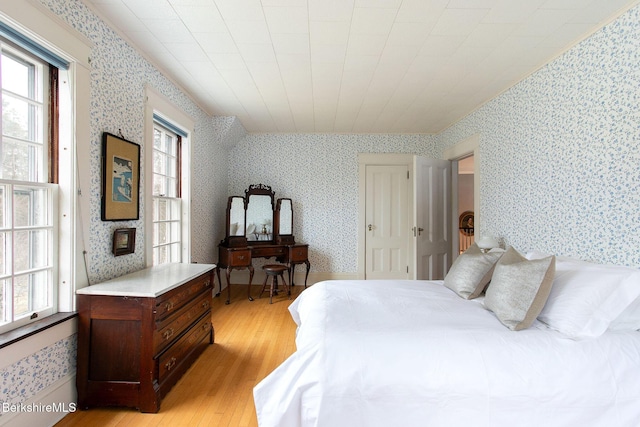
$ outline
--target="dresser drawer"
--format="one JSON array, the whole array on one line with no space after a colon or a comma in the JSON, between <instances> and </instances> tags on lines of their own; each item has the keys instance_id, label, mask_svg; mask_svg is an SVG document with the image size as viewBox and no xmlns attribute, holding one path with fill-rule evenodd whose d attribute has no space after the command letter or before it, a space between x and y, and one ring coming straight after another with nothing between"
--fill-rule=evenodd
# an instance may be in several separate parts
<instances>
[{"instance_id":1,"label":"dresser drawer","mask_svg":"<svg viewBox=\"0 0 640 427\"><path fill-rule=\"evenodd\" d=\"M209 336L211 329L210 311L206 313L191 329L157 358L158 383L162 383L170 375L184 362L195 347Z\"/></svg>"},{"instance_id":2,"label":"dresser drawer","mask_svg":"<svg viewBox=\"0 0 640 427\"><path fill-rule=\"evenodd\" d=\"M262 247L258 246L252 246L252 257L279 257L286 256L287 252L287 248L284 246L266 246Z\"/></svg>"},{"instance_id":3,"label":"dresser drawer","mask_svg":"<svg viewBox=\"0 0 640 427\"><path fill-rule=\"evenodd\" d=\"M212 285L211 276L210 274L205 274L194 279L182 286L156 299L156 309L155 320L157 321L178 311L195 297L206 289L211 289Z\"/></svg>"},{"instance_id":4,"label":"dresser drawer","mask_svg":"<svg viewBox=\"0 0 640 427\"><path fill-rule=\"evenodd\" d=\"M308 260L308 245L296 245L290 247L290 251L289 262L300 262Z\"/></svg>"},{"instance_id":5,"label":"dresser drawer","mask_svg":"<svg viewBox=\"0 0 640 427\"><path fill-rule=\"evenodd\" d=\"M243 249L241 250L234 250L228 251L228 266L237 267L247 267L251 265L252 254L250 249Z\"/></svg>"},{"instance_id":6,"label":"dresser drawer","mask_svg":"<svg viewBox=\"0 0 640 427\"><path fill-rule=\"evenodd\" d=\"M197 319L210 309L211 305L211 293L206 291L199 296L174 314L156 322L156 330L154 333L154 354L158 353L170 344L174 340Z\"/></svg>"}]
</instances>

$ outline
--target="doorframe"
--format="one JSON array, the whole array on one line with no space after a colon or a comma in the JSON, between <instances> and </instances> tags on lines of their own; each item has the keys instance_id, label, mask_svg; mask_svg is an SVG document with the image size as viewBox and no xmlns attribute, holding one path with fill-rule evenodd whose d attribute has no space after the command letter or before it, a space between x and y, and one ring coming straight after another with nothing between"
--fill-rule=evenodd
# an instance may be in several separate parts
<instances>
[{"instance_id":1,"label":"doorframe","mask_svg":"<svg viewBox=\"0 0 640 427\"><path fill-rule=\"evenodd\" d=\"M481 181L480 166L480 152L479 148L480 134L478 133L464 139L443 151L443 158L456 163L456 174L457 172L457 161L468 156L473 155L474 159L474 223L475 233L477 236L478 225L481 224L480 197L480 185ZM457 257L458 251L454 249L458 243L458 228L453 226L451 239L452 245L452 263ZM458 195L457 175L454 183L452 178L452 202L457 201ZM452 209L451 216L452 224L458 224L458 213L456 209Z\"/></svg>"},{"instance_id":2,"label":"doorframe","mask_svg":"<svg viewBox=\"0 0 640 427\"><path fill-rule=\"evenodd\" d=\"M361 280L366 278L366 253L365 249L366 231L366 167L370 165L381 166L396 166L398 165L407 166L410 177L408 180L409 202L407 208L408 215L414 211L413 186L414 169L413 162L414 154L382 153L358 153L358 173L359 177L358 198L358 230L357 234L358 244L357 254L358 265L357 278ZM411 241L407 241L407 258L410 262L414 257L413 246ZM411 224L412 219L407 223ZM410 265L410 269L414 268Z\"/></svg>"}]
</instances>

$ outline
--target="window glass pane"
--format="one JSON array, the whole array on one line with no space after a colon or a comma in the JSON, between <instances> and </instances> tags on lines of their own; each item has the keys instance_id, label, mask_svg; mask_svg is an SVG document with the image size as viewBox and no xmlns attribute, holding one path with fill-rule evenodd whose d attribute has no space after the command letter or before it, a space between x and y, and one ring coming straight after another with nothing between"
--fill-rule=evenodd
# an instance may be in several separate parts
<instances>
[{"instance_id":1,"label":"window glass pane","mask_svg":"<svg viewBox=\"0 0 640 427\"><path fill-rule=\"evenodd\" d=\"M164 174L165 172L166 162L165 158L167 157L161 152L156 150L154 150L153 157L153 172L157 174Z\"/></svg>"},{"instance_id":2,"label":"window glass pane","mask_svg":"<svg viewBox=\"0 0 640 427\"><path fill-rule=\"evenodd\" d=\"M7 217L6 217L5 213L7 210L7 202L6 198L8 193L7 186L5 185L0 185L0 228L6 228L7 226L6 222L5 222Z\"/></svg>"},{"instance_id":3,"label":"window glass pane","mask_svg":"<svg viewBox=\"0 0 640 427\"><path fill-rule=\"evenodd\" d=\"M48 264L48 244L49 232L46 230L25 230L14 232L14 272L17 273L32 269L46 267Z\"/></svg>"},{"instance_id":4,"label":"window glass pane","mask_svg":"<svg viewBox=\"0 0 640 427\"><path fill-rule=\"evenodd\" d=\"M28 313L46 308L48 304L49 294L47 282L48 282L48 273L44 271L17 276L14 278L14 318Z\"/></svg>"},{"instance_id":5,"label":"window glass pane","mask_svg":"<svg viewBox=\"0 0 640 427\"><path fill-rule=\"evenodd\" d=\"M166 191L165 197L176 197L176 180L171 178L166 178L164 179Z\"/></svg>"},{"instance_id":6,"label":"window glass pane","mask_svg":"<svg viewBox=\"0 0 640 427\"><path fill-rule=\"evenodd\" d=\"M0 232L0 275L5 275L11 273L10 267L11 263L9 256L11 252L10 247L10 238L11 234L8 232Z\"/></svg>"},{"instance_id":7,"label":"window glass pane","mask_svg":"<svg viewBox=\"0 0 640 427\"><path fill-rule=\"evenodd\" d=\"M1 63L2 65L2 86L3 88L26 98L30 97L30 72L32 74L33 66L11 56L3 54Z\"/></svg>"},{"instance_id":8,"label":"window glass pane","mask_svg":"<svg viewBox=\"0 0 640 427\"><path fill-rule=\"evenodd\" d=\"M2 178L7 179L36 182L43 182L44 173L42 157L43 155L43 147L25 143L5 139L2 144Z\"/></svg>"},{"instance_id":9,"label":"window glass pane","mask_svg":"<svg viewBox=\"0 0 640 427\"><path fill-rule=\"evenodd\" d=\"M175 243L171 245L170 246L170 253L171 261L174 262L178 262L180 259L180 245L179 243Z\"/></svg>"},{"instance_id":10,"label":"window glass pane","mask_svg":"<svg viewBox=\"0 0 640 427\"><path fill-rule=\"evenodd\" d=\"M0 324L4 324L10 322L10 314L8 311L8 304L7 299L10 298L10 293L9 288L11 284L11 281L7 279L8 280L0 280Z\"/></svg>"},{"instance_id":11,"label":"window glass pane","mask_svg":"<svg viewBox=\"0 0 640 427\"><path fill-rule=\"evenodd\" d=\"M167 165L166 175L172 178L176 178L177 176L177 167L176 158L174 157L167 157L166 161ZM174 180L174 185L176 185Z\"/></svg>"},{"instance_id":12,"label":"window glass pane","mask_svg":"<svg viewBox=\"0 0 640 427\"><path fill-rule=\"evenodd\" d=\"M161 221L169 219L167 215L168 215L167 206L168 201L164 199L156 199L156 208L154 212L154 220L159 221Z\"/></svg>"},{"instance_id":13,"label":"window glass pane","mask_svg":"<svg viewBox=\"0 0 640 427\"><path fill-rule=\"evenodd\" d=\"M154 128L154 149L160 149L162 137L162 133L158 129Z\"/></svg>"},{"instance_id":14,"label":"window glass pane","mask_svg":"<svg viewBox=\"0 0 640 427\"><path fill-rule=\"evenodd\" d=\"M162 175L153 174L153 195L156 196L164 196L166 192L165 184L166 185Z\"/></svg>"},{"instance_id":15,"label":"window glass pane","mask_svg":"<svg viewBox=\"0 0 640 427\"><path fill-rule=\"evenodd\" d=\"M2 99L2 105L3 113L2 115L3 135L34 142L42 143L43 134L42 129L42 107L4 93Z\"/></svg>"},{"instance_id":16,"label":"window glass pane","mask_svg":"<svg viewBox=\"0 0 640 427\"><path fill-rule=\"evenodd\" d=\"M180 242L180 223L178 222L173 222L169 224L171 232L171 242Z\"/></svg>"},{"instance_id":17,"label":"window glass pane","mask_svg":"<svg viewBox=\"0 0 640 427\"><path fill-rule=\"evenodd\" d=\"M168 154L176 156L175 155L175 147L174 138L170 135L166 134L168 135L165 135L165 146L163 147L163 151Z\"/></svg>"},{"instance_id":18,"label":"window glass pane","mask_svg":"<svg viewBox=\"0 0 640 427\"><path fill-rule=\"evenodd\" d=\"M156 239L157 244L164 244L168 242L169 242L169 236L168 232L167 223L157 223L156 226L157 226L156 231Z\"/></svg>"},{"instance_id":19,"label":"window glass pane","mask_svg":"<svg viewBox=\"0 0 640 427\"><path fill-rule=\"evenodd\" d=\"M162 264L168 262L169 262L168 251L168 250L167 246L160 246L154 249L154 264Z\"/></svg>"},{"instance_id":20,"label":"window glass pane","mask_svg":"<svg viewBox=\"0 0 640 427\"><path fill-rule=\"evenodd\" d=\"M181 217L181 204L179 199L175 200L172 200L170 205L171 209L171 219L175 220L180 221Z\"/></svg>"},{"instance_id":21,"label":"window glass pane","mask_svg":"<svg viewBox=\"0 0 640 427\"><path fill-rule=\"evenodd\" d=\"M37 188L18 186L14 186L14 198L13 202L14 210L14 224L17 227L32 226L46 226L51 225L48 223L49 191L47 188Z\"/></svg>"}]
</instances>

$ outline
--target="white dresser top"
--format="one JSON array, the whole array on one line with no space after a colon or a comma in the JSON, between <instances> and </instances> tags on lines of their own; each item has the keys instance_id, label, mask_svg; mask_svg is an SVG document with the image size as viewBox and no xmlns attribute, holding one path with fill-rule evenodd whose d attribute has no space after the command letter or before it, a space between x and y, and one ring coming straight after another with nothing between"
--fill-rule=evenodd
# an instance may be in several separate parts
<instances>
[{"instance_id":1,"label":"white dresser top","mask_svg":"<svg viewBox=\"0 0 640 427\"><path fill-rule=\"evenodd\" d=\"M169 263L143 269L108 281L76 290L76 294L89 295L120 296L145 297L157 297L172 289L177 287L215 268L216 264L201 264Z\"/></svg>"}]
</instances>

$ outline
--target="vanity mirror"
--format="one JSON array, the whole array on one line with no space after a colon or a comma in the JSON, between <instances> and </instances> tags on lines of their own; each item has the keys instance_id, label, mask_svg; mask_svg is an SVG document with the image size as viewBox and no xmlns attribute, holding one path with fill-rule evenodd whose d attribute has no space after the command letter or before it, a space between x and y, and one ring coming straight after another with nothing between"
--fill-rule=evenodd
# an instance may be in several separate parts
<instances>
[{"instance_id":1,"label":"vanity mirror","mask_svg":"<svg viewBox=\"0 0 640 427\"><path fill-rule=\"evenodd\" d=\"M293 234L293 219L292 200L289 198L281 198L277 200L275 217L276 229L277 234L276 239L276 244L294 244L295 240Z\"/></svg>"},{"instance_id":2,"label":"vanity mirror","mask_svg":"<svg viewBox=\"0 0 640 427\"><path fill-rule=\"evenodd\" d=\"M228 198L227 212L226 239L227 245L231 247L246 246L247 242L245 234L245 205L244 198L239 196L232 196Z\"/></svg>"},{"instance_id":3,"label":"vanity mirror","mask_svg":"<svg viewBox=\"0 0 640 427\"><path fill-rule=\"evenodd\" d=\"M245 233L247 240L253 244L258 243L272 243L274 239L273 237L274 211L274 193L269 186L259 184L257 185L251 185L245 192L246 214L246 224Z\"/></svg>"}]
</instances>

